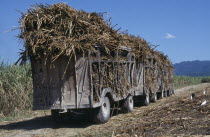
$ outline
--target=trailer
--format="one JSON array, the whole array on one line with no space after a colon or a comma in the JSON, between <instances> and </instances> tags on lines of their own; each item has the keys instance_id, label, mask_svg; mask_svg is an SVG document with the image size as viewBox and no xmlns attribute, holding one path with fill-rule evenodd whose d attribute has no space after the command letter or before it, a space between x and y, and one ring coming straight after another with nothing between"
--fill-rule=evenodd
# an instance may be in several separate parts
<instances>
[{"instance_id":1,"label":"trailer","mask_svg":"<svg viewBox=\"0 0 210 137\"><path fill-rule=\"evenodd\" d=\"M70 58L67 56L61 56L53 62L51 57L48 57L37 60L38 59L31 58L34 92L33 106L34 110L47 109L51 109L52 115L59 120L60 113L70 112L82 110L93 110L91 115L95 123L104 123L109 120L111 111L110 111L114 104L118 104L119 108L126 112L131 112L134 108L134 97L136 102L142 102L147 105L151 102L156 102L158 94L163 94L166 90L162 79L159 79L157 63L154 59L149 59L149 63L147 63L143 60L135 57L131 49L122 46L121 49L108 55L104 53L102 48L96 47L96 51L85 51L87 52L78 51L77 54ZM152 81L154 86L150 87L145 82L148 78L147 73L151 73L153 79ZM158 85L158 80L161 80L161 85Z\"/></svg>"},{"instance_id":2,"label":"trailer","mask_svg":"<svg viewBox=\"0 0 210 137\"><path fill-rule=\"evenodd\" d=\"M99 50L96 52L78 52L75 56L70 58L66 56L62 56L53 62L51 57L43 58L38 60L31 58L34 91L33 108L34 110L47 109L51 109L54 116L59 114L57 113L61 113L73 110L90 109L99 108L98 112L94 116L94 121L98 123L102 123L107 122L110 116L110 108L112 103L120 102L122 108L127 112L133 111L134 105L133 97L140 96L144 95L147 96L144 85L145 81L144 63L139 61L135 57L129 50L121 49L118 53L113 53L113 56L108 58Z\"/></svg>"}]
</instances>

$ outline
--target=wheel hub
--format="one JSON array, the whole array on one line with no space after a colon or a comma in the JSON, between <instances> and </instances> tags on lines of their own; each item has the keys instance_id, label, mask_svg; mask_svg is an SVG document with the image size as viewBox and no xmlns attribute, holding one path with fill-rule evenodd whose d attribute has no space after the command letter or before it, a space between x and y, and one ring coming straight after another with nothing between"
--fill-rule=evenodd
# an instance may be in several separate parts
<instances>
[{"instance_id":1,"label":"wheel hub","mask_svg":"<svg viewBox=\"0 0 210 137\"><path fill-rule=\"evenodd\" d=\"M106 117L108 113L108 111L107 104L105 103L103 103L102 108L102 112L103 116L105 116Z\"/></svg>"},{"instance_id":2,"label":"wheel hub","mask_svg":"<svg viewBox=\"0 0 210 137\"><path fill-rule=\"evenodd\" d=\"M133 99L131 97L129 100L130 107L133 108Z\"/></svg>"},{"instance_id":3,"label":"wheel hub","mask_svg":"<svg viewBox=\"0 0 210 137\"><path fill-rule=\"evenodd\" d=\"M149 101L149 96L147 94L146 99L148 103Z\"/></svg>"}]
</instances>

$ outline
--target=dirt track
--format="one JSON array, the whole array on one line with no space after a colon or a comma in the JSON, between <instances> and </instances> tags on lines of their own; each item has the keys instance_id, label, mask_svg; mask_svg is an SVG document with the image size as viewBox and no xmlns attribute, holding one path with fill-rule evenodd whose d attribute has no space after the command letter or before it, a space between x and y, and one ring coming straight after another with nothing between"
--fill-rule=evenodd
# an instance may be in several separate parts
<instances>
[{"instance_id":1,"label":"dirt track","mask_svg":"<svg viewBox=\"0 0 210 137\"><path fill-rule=\"evenodd\" d=\"M187 136L196 135L210 135L210 84L201 84L187 87L177 90L174 96L165 98L149 105L150 106L144 107L136 107L134 112L126 114L120 114L113 116L109 122L105 124L97 125L93 125L78 119L74 121L61 124L54 123L48 112L46 114L42 112L34 112L34 116L30 118L24 119L18 121L8 122L0 122L0 136L7 137L7 136L20 137L28 137L35 136L33 137L50 136L112 136L110 135L117 136L166 136L189 135ZM196 96L192 102L189 97L191 92L195 92ZM207 105L201 107L200 104L203 99L207 99ZM204 96L202 91L206 88L207 94Z\"/></svg>"}]
</instances>

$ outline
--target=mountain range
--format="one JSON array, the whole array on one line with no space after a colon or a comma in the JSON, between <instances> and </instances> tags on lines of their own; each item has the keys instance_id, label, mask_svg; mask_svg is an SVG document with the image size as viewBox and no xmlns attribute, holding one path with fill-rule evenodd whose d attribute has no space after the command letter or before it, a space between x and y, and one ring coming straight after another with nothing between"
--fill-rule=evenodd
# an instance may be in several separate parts
<instances>
[{"instance_id":1,"label":"mountain range","mask_svg":"<svg viewBox=\"0 0 210 137\"><path fill-rule=\"evenodd\" d=\"M210 61L202 61L196 60L194 61L186 61L174 64L175 71L175 75L182 76L210 76Z\"/></svg>"}]
</instances>

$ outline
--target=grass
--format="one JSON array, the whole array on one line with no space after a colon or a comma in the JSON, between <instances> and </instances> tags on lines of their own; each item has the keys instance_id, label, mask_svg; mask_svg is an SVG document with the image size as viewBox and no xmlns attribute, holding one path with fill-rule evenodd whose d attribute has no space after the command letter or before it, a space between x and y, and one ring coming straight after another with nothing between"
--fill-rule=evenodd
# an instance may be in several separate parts
<instances>
[{"instance_id":1,"label":"grass","mask_svg":"<svg viewBox=\"0 0 210 137\"><path fill-rule=\"evenodd\" d=\"M12 117L0 117L0 122L9 121L15 121L16 119L17 118L10 116Z\"/></svg>"},{"instance_id":2,"label":"grass","mask_svg":"<svg viewBox=\"0 0 210 137\"><path fill-rule=\"evenodd\" d=\"M0 117L8 116L18 116L22 110L30 110L32 106L32 80L31 69L30 64L28 64L21 66L12 65L4 62L5 61L1 61L0 64Z\"/></svg>"},{"instance_id":3,"label":"grass","mask_svg":"<svg viewBox=\"0 0 210 137\"><path fill-rule=\"evenodd\" d=\"M194 85L202 83L209 83L210 81L210 77L196 77L182 76L175 76L174 78L174 82L176 90L178 88L179 88L191 85Z\"/></svg>"}]
</instances>

